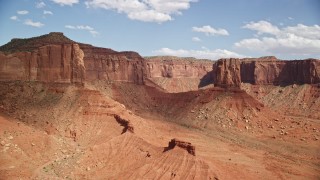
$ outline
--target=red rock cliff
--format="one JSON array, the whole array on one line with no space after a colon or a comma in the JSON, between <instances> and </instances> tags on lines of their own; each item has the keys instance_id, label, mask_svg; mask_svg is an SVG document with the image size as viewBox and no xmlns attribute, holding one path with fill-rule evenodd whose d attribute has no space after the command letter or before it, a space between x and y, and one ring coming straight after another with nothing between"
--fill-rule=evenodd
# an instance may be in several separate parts
<instances>
[{"instance_id":1,"label":"red rock cliff","mask_svg":"<svg viewBox=\"0 0 320 180\"><path fill-rule=\"evenodd\" d=\"M183 58L171 56L156 56L154 57L149 57L145 59L146 65L146 72L147 78L169 92L180 92L187 91L196 90L200 87L204 86L213 82L210 74L214 63L214 61L206 60L201 60L193 58Z\"/></svg>"},{"instance_id":2,"label":"red rock cliff","mask_svg":"<svg viewBox=\"0 0 320 180\"><path fill-rule=\"evenodd\" d=\"M35 49L30 52L25 51L21 52L17 52L7 55L0 51L0 80L3 81L15 80L32 81L48 82L71 83L83 83L85 79L85 68L83 60L84 54L82 50L80 49L78 44L68 44L56 45L47 45L39 47Z\"/></svg>"},{"instance_id":3,"label":"red rock cliff","mask_svg":"<svg viewBox=\"0 0 320 180\"><path fill-rule=\"evenodd\" d=\"M248 83L260 85L265 85L269 84L278 85L301 84L315 84L320 83L320 61L315 59L297 60L288 61L284 60L279 60L274 57L261 57L263 58L241 59L222 59L218 60L214 66L213 73L214 85L222 87L239 87L241 83Z\"/></svg>"},{"instance_id":4,"label":"red rock cliff","mask_svg":"<svg viewBox=\"0 0 320 180\"><path fill-rule=\"evenodd\" d=\"M17 80L68 83L82 83L86 81L104 80L129 82L137 84L148 84L156 86L171 92L178 92L196 90L201 87L211 84L222 87L239 87L241 83L286 85L295 83L300 84L306 83L311 84L320 83L320 61L315 59L288 61L279 60L274 57L269 57L245 59L221 59L216 62L205 60L198 60L194 58L181 58L168 56L150 57L145 59L135 52L119 52L105 48L100 48L85 44L77 43L67 38L61 33L49 33L49 34L37 37L25 39L15 39L8 43L0 47L0 81Z\"/></svg>"},{"instance_id":5,"label":"red rock cliff","mask_svg":"<svg viewBox=\"0 0 320 180\"><path fill-rule=\"evenodd\" d=\"M320 61L315 59L298 60L288 61L282 60L278 60L274 57L272 58L268 57L268 58L253 59L249 60L244 60L241 64L241 78L242 82L256 84L260 85L267 84L281 85L296 84L313 84L320 83Z\"/></svg>"},{"instance_id":6,"label":"red rock cliff","mask_svg":"<svg viewBox=\"0 0 320 180\"><path fill-rule=\"evenodd\" d=\"M145 72L145 67L144 60L138 53L134 52L117 52L110 49L94 47L94 46L82 44L81 48L84 52L84 61L86 69L86 73L87 81L101 80L120 81L130 82L138 84L144 84Z\"/></svg>"},{"instance_id":7,"label":"red rock cliff","mask_svg":"<svg viewBox=\"0 0 320 180\"><path fill-rule=\"evenodd\" d=\"M213 68L214 73L213 74L214 84L221 87L239 87L241 83L240 68L240 60L231 58L232 59L221 59L217 61L214 65L214 70Z\"/></svg>"},{"instance_id":8,"label":"red rock cliff","mask_svg":"<svg viewBox=\"0 0 320 180\"><path fill-rule=\"evenodd\" d=\"M50 33L42 36L24 39L14 39L10 42L0 47L0 80L32 80L44 82L63 82L68 83L101 80L119 81L132 82L138 84L144 84L144 79L146 75L144 73L145 67L144 60L138 53L132 52L118 52L105 48L100 48L85 44L77 43L64 36L63 33Z\"/></svg>"}]
</instances>

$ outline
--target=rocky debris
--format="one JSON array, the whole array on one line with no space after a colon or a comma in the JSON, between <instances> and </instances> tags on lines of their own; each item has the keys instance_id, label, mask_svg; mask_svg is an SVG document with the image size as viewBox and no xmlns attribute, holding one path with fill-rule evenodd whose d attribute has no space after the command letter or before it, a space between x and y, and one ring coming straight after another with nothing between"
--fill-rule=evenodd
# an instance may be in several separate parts
<instances>
[{"instance_id":1,"label":"rocky debris","mask_svg":"<svg viewBox=\"0 0 320 180\"><path fill-rule=\"evenodd\" d=\"M118 115L114 115L114 117L119 124L124 127L122 134L127 132L134 133L134 128L132 124L131 125L130 121L122 118Z\"/></svg>"},{"instance_id":2,"label":"rocky debris","mask_svg":"<svg viewBox=\"0 0 320 180\"><path fill-rule=\"evenodd\" d=\"M172 140L168 143L168 147L166 147L164 148L164 152L169 151L167 150L171 150L173 149L177 146L183 149L184 149L190 154L194 156L195 156L195 145L194 147L191 143L183 141L176 139L170 139Z\"/></svg>"}]
</instances>

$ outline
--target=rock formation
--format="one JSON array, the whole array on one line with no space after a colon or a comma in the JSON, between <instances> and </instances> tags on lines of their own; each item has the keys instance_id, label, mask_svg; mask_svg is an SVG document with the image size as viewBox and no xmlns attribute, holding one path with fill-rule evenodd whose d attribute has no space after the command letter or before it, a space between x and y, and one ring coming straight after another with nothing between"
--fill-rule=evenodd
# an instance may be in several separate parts
<instances>
[{"instance_id":1,"label":"rock formation","mask_svg":"<svg viewBox=\"0 0 320 180\"><path fill-rule=\"evenodd\" d=\"M309 59L307 60L284 61L268 62L262 62L256 61L254 62L255 66L255 70L254 74L255 80L254 84L273 84L277 85L298 84L315 84L320 82L320 61Z\"/></svg>"},{"instance_id":2,"label":"rock formation","mask_svg":"<svg viewBox=\"0 0 320 180\"><path fill-rule=\"evenodd\" d=\"M176 146L186 150L188 153L194 156L195 156L195 148L191 143L183 141L176 139L171 139L171 140L168 145L169 146L164 149L164 152L175 148Z\"/></svg>"},{"instance_id":3,"label":"rock formation","mask_svg":"<svg viewBox=\"0 0 320 180\"><path fill-rule=\"evenodd\" d=\"M320 83L320 61L316 59L299 60L289 61L279 60L273 56L258 58L234 59L221 59L215 62L207 60L198 60L194 58L181 58L169 56L162 56L142 58L138 53L129 51L125 52L118 52L111 49L95 47L87 44L78 43L67 38L61 33L49 33L49 34L37 37L26 39L14 39L10 42L0 47L0 81L8 81L15 80L66 83L81 83L99 80L106 81L119 81L128 82L136 84L144 84L159 87L169 92L179 92L196 90L207 85L213 84L222 87L240 87L241 83L248 83L260 85L272 84L277 85L300 84L315 84Z\"/></svg>"},{"instance_id":4,"label":"rock formation","mask_svg":"<svg viewBox=\"0 0 320 180\"><path fill-rule=\"evenodd\" d=\"M0 47L0 81L17 80L31 81L72 83L97 80L118 81L132 82L138 84L144 84L144 60L137 52L119 52L104 48L100 48L85 44L75 42L67 38L61 33L49 33L49 34L37 37L26 39L14 39L5 45Z\"/></svg>"},{"instance_id":5,"label":"rock formation","mask_svg":"<svg viewBox=\"0 0 320 180\"><path fill-rule=\"evenodd\" d=\"M184 91L197 90L198 88L212 83L211 73L214 62L209 60L190 58L183 58L171 56L156 56L154 57L147 57L145 61L146 63L146 70L147 78L149 79L169 92L180 92Z\"/></svg>"},{"instance_id":6,"label":"rock formation","mask_svg":"<svg viewBox=\"0 0 320 180\"><path fill-rule=\"evenodd\" d=\"M259 85L266 85L270 84L277 85L304 84L315 84L320 83L320 61L316 59L296 60L287 61L285 60L279 60L274 57L261 57L263 58L241 59L222 59L218 60L214 66L213 73L214 85L222 87L239 87L241 83L249 83Z\"/></svg>"},{"instance_id":7,"label":"rock formation","mask_svg":"<svg viewBox=\"0 0 320 180\"><path fill-rule=\"evenodd\" d=\"M119 52L104 48L100 48L89 45L81 44L80 46L84 53L84 61L86 69L87 81L101 80L130 82L138 84L144 84L145 71L144 64L144 60L138 53L134 52Z\"/></svg>"},{"instance_id":8,"label":"rock formation","mask_svg":"<svg viewBox=\"0 0 320 180\"><path fill-rule=\"evenodd\" d=\"M51 32L51 33L43 35L36 37L22 39L20 38L15 38L6 44L2 46L0 46L0 51L10 53L17 52L26 51L30 52L37 49L42 46L49 45L58 45L69 44L78 43L63 35L63 33L59 32Z\"/></svg>"},{"instance_id":9,"label":"rock formation","mask_svg":"<svg viewBox=\"0 0 320 180\"><path fill-rule=\"evenodd\" d=\"M218 63L215 63L213 71L214 71L214 84L221 87L239 87L241 82L240 69L240 60L231 58L232 59L221 59L216 62Z\"/></svg>"},{"instance_id":10,"label":"rock formation","mask_svg":"<svg viewBox=\"0 0 320 180\"><path fill-rule=\"evenodd\" d=\"M65 44L61 45L48 45L42 46L30 52L25 51L21 52L16 52L12 54L7 55L1 52L0 53L0 80L3 81L17 80L28 81L53 82L64 83L83 83L85 79L85 68L83 60L84 52L80 49L78 44Z\"/></svg>"},{"instance_id":11,"label":"rock formation","mask_svg":"<svg viewBox=\"0 0 320 180\"><path fill-rule=\"evenodd\" d=\"M171 56L157 56L153 57L147 57L146 60L147 67L148 77L153 78L161 77L168 78L199 78L199 79L206 75L206 74L212 70L212 66L214 62L209 60L205 60L192 58L182 58Z\"/></svg>"}]
</instances>

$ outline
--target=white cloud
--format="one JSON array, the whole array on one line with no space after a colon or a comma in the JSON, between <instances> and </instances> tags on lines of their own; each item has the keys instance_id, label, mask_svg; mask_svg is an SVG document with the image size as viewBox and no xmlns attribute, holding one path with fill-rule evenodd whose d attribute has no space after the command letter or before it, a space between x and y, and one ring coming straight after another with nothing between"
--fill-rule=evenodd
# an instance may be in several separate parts
<instances>
[{"instance_id":1,"label":"white cloud","mask_svg":"<svg viewBox=\"0 0 320 180\"><path fill-rule=\"evenodd\" d=\"M85 3L88 8L102 8L108 10L114 10L118 12L118 13L122 13L126 14L129 18L133 20L137 20L147 22L155 22L160 23L173 20L172 14L182 15L182 10L186 10L190 8L190 2L197 2L197 0L129 0L87 0Z\"/></svg>"},{"instance_id":2,"label":"white cloud","mask_svg":"<svg viewBox=\"0 0 320 180\"><path fill-rule=\"evenodd\" d=\"M17 11L17 14L21 15L25 15L29 13L27 10L19 10L21 11Z\"/></svg>"},{"instance_id":3,"label":"white cloud","mask_svg":"<svg viewBox=\"0 0 320 180\"><path fill-rule=\"evenodd\" d=\"M79 2L79 0L50 0L53 1L55 3L59 4L61 6L67 5L72 6L74 4L80 3Z\"/></svg>"},{"instance_id":4,"label":"white cloud","mask_svg":"<svg viewBox=\"0 0 320 180\"><path fill-rule=\"evenodd\" d=\"M40 28L41 27L45 25L40 22L34 22L30 19L26 19L28 20L25 20L24 24L27 25Z\"/></svg>"},{"instance_id":5,"label":"white cloud","mask_svg":"<svg viewBox=\"0 0 320 180\"><path fill-rule=\"evenodd\" d=\"M65 28L72 29L76 29L76 27L71 25L66 25Z\"/></svg>"},{"instance_id":6,"label":"white cloud","mask_svg":"<svg viewBox=\"0 0 320 180\"><path fill-rule=\"evenodd\" d=\"M136 12L130 13L129 12L128 17L133 20L138 20L146 22L160 22L171 21L172 19L172 17L170 15L162 13L152 10L147 10L145 11Z\"/></svg>"},{"instance_id":7,"label":"white cloud","mask_svg":"<svg viewBox=\"0 0 320 180\"><path fill-rule=\"evenodd\" d=\"M290 17L287 18L290 20L294 20L294 18Z\"/></svg>"},{"instance_id":8,"label":"white cloud","mask_svg":"<svg viewBox=\"0 0 320 180\"><path fill-rule=\"evenodd\" d=\"M192 41L196 42L200 42L202 40L198 37L194 37L193 36Z\"/></svg>"},{"instance_id":9,"label":"white cloud","mask_svg":"<svg viewBox=\"0 0 320 180\"><path fill-rule=\"evenodd\" d=\"M52 15L54 14L50 11L44 10L43 13L45 15Z\"/></svg>"},{"instance_id":10,"label":"white cloud","mask_svg":"<svg viewBox=\"0 0 320 180\"><path fill-rule=\"evenodd\" d=\"M10 19L12 20L19 21L18 17L16 16L11 16Z\"/></svg>"},{"instance_id":11,"label":"white cloud","mask_svg":"<svg viewBox=\"0 0 320 180\"><path fill-rule=\"evenodd\" d=\"M77 25L79 26L66 25L65 28L72 29L85 30L89 31L93 31L95 29L91 27L86 25Z\"/></svg>"},{"instance_id":12,"label":"white cloud","mask_svg":"<svg viewBox=\"0 0 320 180\"><path fill-rule=\"evenodd\" d=\"M308 26L301 24L294 26L290 26L279 28L271 23L259 21L257 24L252 22L244 26L246 28L257 31L260 35L264 34L268 34L268 36L256 37L257 38L244 39L234 44L238 49L244 49L256 52L267 53L285 54L294 55L320 55L320 26L318 25ZM258 24L263 25L258 27Z\"/></svg>"},{"instance_id":13,"label":"white cloud","mask_svg":"<svg viewBox=\"0 0 320 180\"><path fill-rule=\"evenodd\" d=\"M95 29L91 27L86 25L87 26L80 25L75 27L78 29L83 30L93 31Z\"/></svg>"},{"instance_id":14,"label":"white cloud","mask_svg":"<svg viewBox=\"0 0 320 180\"><path fill-rule=\"evenodd\" d=\"M295 26L289 26L282 29L283 33L295 34L295 35L310 39L320 39L320 26L318 25L308 26L301 24L299 24Z\"/></svg>"},{"instance_id":15,"label":"white cloud","mask_svg":"<svg viewBox=\"0 0 320 180\"><path fill-rule=\"evenodd\" d=\"M88 31L92 34L92 36L96 37L99 33L98 32L94 30L93 30Z\"/></svg>"},{"instance_id":16,"label":"white cloud","mask_svg":"<svg viewBox=\"0 0 320 180\"><path fill-rule=\"evenodd\" d=\"M270 23L266 21L260 21L258 22L251 22L242 27L243 28L244 28L252 30L257 31L259 35L264 33L269 34L276 34L280 32L280 31L277 26L275 26Z\"/></svg>"},{"instance_id":17,"label":"white cloud","mask_svg":"<svg viewBox=\"0 0 320 180\"><path fill-rule=\"evenodd\" d=\"M176 50L168 48L162 48L153 52L154 54L159 55L179 56L180 57L193 57L201 59L209 59L216 60L222 58L241 58L246 57L246 56L230 51L224 49L220 49L210 50L204 47L200 50L190 50L180 49Z\"/></svg>"},{"instance_id":18,"label":"white cloud","mask_svg":"<svg viewBox=\"0 0 320 180\"><path fill-rule=\"evenodd\" d=\"M87 25L79 25L75 26L69 25L65 25L65 28L76 30L84 30L89 32L92 36L96 37L99 33L96 31L95 30L95 29Z\"/></svg>"},{"instance_id":19,"label":"white cloud","mask_svg":"<svg viewBox=\"0 0 320 180\"><path fill-rule=\"evenodd\" d=\"M222 35L226 36L229 35L228 31L224 29L216 29L208 25L200 27L192 27L192 31L197 32L205 33L207 36Z\"/></svg>"},{"instance_id":20,"label":"white cloud","mask_svg":"<svg viewBox=\"0 0 320 180\"><path fill-rule=\"evenodd\" d=\"M36 8L42 8L46 6L46 4L42 1L38 2L36 2Z\"/></svg>"}]
</instances>

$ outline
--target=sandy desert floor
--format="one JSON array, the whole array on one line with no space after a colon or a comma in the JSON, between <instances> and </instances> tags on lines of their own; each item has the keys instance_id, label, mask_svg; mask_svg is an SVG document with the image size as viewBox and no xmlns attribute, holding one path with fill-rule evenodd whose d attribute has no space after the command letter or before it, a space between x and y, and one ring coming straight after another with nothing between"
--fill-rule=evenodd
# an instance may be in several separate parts
<instances>
[{"instance_id":1,"label":"sandy desert floor","mask_svg":"<svg viewBox=\"0 0 320 180\"><path fill-rule=\"evenodd\" d=\"M52 84L11 82L0 84L0 179L320 179L320 173L320 128L319 109L320 105L319 88L308 85L289 87L255 87L247 85L242 88L246 91L234 90L227 91L217 88L210 88L192 92L168 94L149 87L123 83L106 83L100 82L83 86ZM173 137L191 143L195 148L195 156L180 147L164 151ZM116 115L125 120L127 124L118 123ZM133 131L128 131L128 123Z\"/></svg>"}]
</instances>

